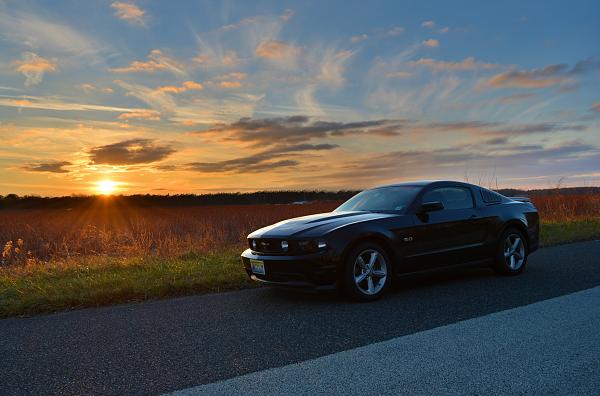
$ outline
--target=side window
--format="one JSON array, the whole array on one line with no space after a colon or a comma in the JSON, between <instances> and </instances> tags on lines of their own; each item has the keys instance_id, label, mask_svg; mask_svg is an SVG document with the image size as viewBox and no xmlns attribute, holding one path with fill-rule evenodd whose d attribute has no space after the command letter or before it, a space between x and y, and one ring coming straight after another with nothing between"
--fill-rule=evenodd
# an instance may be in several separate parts
<instances>
[{"instance_id":1,"label":"side window","mask_svg":"<svg viewBox=\"0 0 600 396\"><path fill-rule=\"evenodd\" d=\"M423 202L439 201L443 203L445 209L465 209L474 207L471 193L468 188L458 187L440 187L432 190L425 194L423 198Z\"/></svg>"}]
</instances>

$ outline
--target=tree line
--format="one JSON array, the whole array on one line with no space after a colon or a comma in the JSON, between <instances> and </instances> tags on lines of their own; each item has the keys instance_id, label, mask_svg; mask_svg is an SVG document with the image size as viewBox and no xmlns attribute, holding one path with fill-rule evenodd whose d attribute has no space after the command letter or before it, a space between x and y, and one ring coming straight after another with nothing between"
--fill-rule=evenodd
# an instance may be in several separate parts
<instances>
[{"instance_id":1,"label":"tree line","mask_svg":"<svg viewBox=\"0 0 600 396\"><path fill-rule=\"evenodd\" d=\"M174 207L180 206L225 205L283 204L301 204L316 201L344 201L359 192L352 190L330 191L314 191L263 191L243 193L238 192L228 193L159 195L145 194L105 196L87 196L77 195L57 197L28 196L20 196L16 194L0 195L0 209L70 208L74 207L89 206L100 203L110 202L119 203L124 205ZM536 196L556 194L570 195L575 194L600 194L600 187L574 187L570 188L530 190L506 189L499 189L498 192L506 196Z\"/></svg>"}]
</instances>

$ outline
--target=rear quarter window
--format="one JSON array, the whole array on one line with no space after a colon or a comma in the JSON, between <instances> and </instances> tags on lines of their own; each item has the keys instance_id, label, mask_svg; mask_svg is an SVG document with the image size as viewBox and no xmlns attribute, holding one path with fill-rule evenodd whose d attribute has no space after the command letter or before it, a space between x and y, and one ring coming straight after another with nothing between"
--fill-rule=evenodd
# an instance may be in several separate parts
<instances>
[{"instance_id":1,"label":"rear quarter window","mask_svg":"<svg viewBox=\"0 0 600 396\"><path fill-rule=\"evenodd\" d=\"M484 203L497 203L502 202L502 196L499 194L489 190L481 188L480 191L481 197Z\"/></svg>"}]
</instances>

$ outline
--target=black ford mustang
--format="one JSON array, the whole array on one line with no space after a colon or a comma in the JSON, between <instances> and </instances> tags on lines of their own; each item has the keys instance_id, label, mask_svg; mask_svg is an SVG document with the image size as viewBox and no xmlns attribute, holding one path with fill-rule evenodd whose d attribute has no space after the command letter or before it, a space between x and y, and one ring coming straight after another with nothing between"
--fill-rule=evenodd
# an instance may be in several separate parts
<instances>
[{"instance_id":1,"label":"black ford mustang","mask_svg":"<svg viewBox=\"0 0 600 396\"><path fill-rule=\"evenodd\" d=\"M539 217L536 209L527 198L510 198L472 184L450 181L423 181L389 185L366 190L356 195L331 212L286 220L253 232L248 237L249 248L242 253L242 262L247 273L253 280L271 285L312 288L318 290L339 288L350 298L358 300L373 300L382 295L394 277L444 267L471 264L490 264L499 274L516 275L524 270L528 255L539 247Z\"/></svg>"}]
</instances>

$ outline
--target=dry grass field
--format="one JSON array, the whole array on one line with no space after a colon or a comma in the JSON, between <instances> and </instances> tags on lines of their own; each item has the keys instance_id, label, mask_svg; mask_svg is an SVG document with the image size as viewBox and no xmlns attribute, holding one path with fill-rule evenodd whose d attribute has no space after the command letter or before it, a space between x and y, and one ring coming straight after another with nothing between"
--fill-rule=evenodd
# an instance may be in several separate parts
<instances>
[{"instance_id":1,"label":"dry grass field","mask_svg":"<svg viewBox=\"0 0 600 396\"><path fill-rule=\"evenodd\" d=\"M239 266L238 254L245 246L245 236L253 230L283 219L333 210L340 202L318 202L305 204L200 206L180 207L131 207L114 198L97 199L90 207L69 209L0 210L0 241L3 247L0 269L0 316L46 312L77 307L93 306L158 297L227 290L252 286ZM542 218L542 244L547 245L600 237L600 194L572 195L555 194L532 198Z\"/></svg>"},{"instance_id":2,"label":"dry grass field","mask_svg":"<svg viewBox=\"0 0 600 396\"><path fill-rule=\"evenodd\" d=\"M213 253L229 248L240 248L244 246L246 235L258 228L288 218L329 211L338 206L340 202L321 202L298 205L238 205L175 207L141 207L123 206L119 201L100 199L88 208L64 209L8 210L0 211L0 241L5 243L4 264L19 263L23 264L26 260L47 262L89 256L132 257L148 256L172 258L191 253Z\"/></svg>"}]
</instances>

